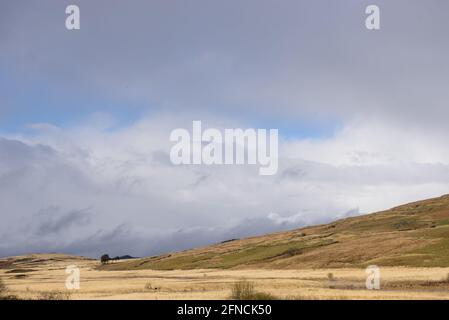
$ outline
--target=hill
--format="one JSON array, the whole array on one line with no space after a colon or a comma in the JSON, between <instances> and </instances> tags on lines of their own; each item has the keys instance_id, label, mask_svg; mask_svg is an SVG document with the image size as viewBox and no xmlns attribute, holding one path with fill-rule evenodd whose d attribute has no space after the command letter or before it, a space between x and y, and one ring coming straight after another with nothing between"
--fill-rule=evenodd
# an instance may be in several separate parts
<instances>
[{"instance_id":1,"label":"hill","mask_svg":"<svg viewBox=\"0 0 449 320\"><path fill-rule=\"evenodd\" d=\"M110 270L154 269L160 270L211 268L256 268L279 269L323 268L362 267L373 264L384 266L443 267L449 267L449 194L441 197L406 204L381 212L339 220L332 223L237 240L228 241L206 247L193 249L180 252L144 258L102 266L101 269Z\"/></svg>"},{"instance_id":2,"label":"hill","mask_svg":"<svg viewBox=\"0 0 449 320\"><path fill-rule=\"evenodd\" d=\"M78 264L87 261L94 261L88 258L77 256L65 255L67 254L48 253L50 254L34 254L8 257L0 258L0 270L6 270L6 274L16 274L21 275L39 270L46 269L51 269L58 265L67 266L71 264Z\"/></svg>"}]
</instances>

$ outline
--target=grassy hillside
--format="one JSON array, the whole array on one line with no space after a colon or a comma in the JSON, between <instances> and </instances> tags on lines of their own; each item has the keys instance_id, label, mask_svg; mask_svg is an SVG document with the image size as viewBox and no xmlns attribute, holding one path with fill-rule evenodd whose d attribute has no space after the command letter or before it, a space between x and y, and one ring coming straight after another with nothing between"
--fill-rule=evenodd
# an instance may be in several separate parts
<instances>
[{"instance_id":1,"label":"grassy hillside","mask_svg":"<svg viewBox=\"0 0 449 320\"><path fill-rule=\"evenodd\" d=\"M361 267L373 264L384 266L449 267L449 194L441 197L412 203L393 208L389 210L362 216L344 219L328 224L231 241L206 247L193 249L181 252L111 264L101 267L107 270L156 269L161 270L207 268L264 268L277 269L351 267Z\"/></svg>"}]
</instances>

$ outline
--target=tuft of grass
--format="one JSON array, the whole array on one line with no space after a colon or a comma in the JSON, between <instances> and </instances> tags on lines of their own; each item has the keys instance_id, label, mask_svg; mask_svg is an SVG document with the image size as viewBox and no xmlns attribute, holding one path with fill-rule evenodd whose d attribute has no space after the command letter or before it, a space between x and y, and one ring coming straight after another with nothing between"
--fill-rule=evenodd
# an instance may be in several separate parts
<instances>
[{"instance_id":1,"label":"tuft of grass","mask_svg":"<svg viewBox=\"0 0 449 320\"><path fill-rule=\"evenodd\" d=\"M231 299L236 300L276 300L277 298L273 295L268 293L260 292L255 291L254 283L244 280L240 280L242 281L235 282L232 287L231 294Z\"/></svg>"},{"instance_id":2,"label":"tuft of grass","mask_svg":"<svg viewBox=\"0 0 449 320\"><path fill-rule=\"evenodd\" d=\"M255 292L254 288L254 284L245 280L243 280L237 282L233 284L231 294L231 299L238 300L249 300L253 296Z\"/></svg>"},{"instance_id":3,"label":"tuft of grass","mask_svg":"<svg viewBox=\"0 0 449 320\"><path fill-rule=\"evenodd\" d=\"M255 293L250 300L278 300L279 298L269 293L263 292L255 292Z\"/></svg>"},{"instance_id":4,"label":"tuft of grass","mask_svg":"<svg viewBox=\"0 0 449 320\"><path fill-rule=\"evenodd\" d=\"M71 298L71 292L67 291L51 291L47 292L43 292L38 296L37 300L70 300Z\"/></svg>"}]
</instances>

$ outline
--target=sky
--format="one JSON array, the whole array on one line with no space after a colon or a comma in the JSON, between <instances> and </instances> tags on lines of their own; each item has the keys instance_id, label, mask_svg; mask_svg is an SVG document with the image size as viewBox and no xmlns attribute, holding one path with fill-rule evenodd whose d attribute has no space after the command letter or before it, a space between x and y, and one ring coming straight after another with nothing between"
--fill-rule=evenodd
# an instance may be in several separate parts
<instances>
[{"instance_id":1,"label":"sky","mask_svg":"<svg viewBox=\"0 0 449 320\"><path fill-rule=\"evenodd\" d=\"M16 0L0 2L0 216L0 256L39 252L61 252L96 257L102 254L142 256L206 245L224 240L290 229L389 208L403 203L449 193L449 125L449 39L449 2L442 0L377 0L317 1L265 0L222 1L193 0L107 1ZM191 129L193 120L201 120L205 128L274 128L279 130L279 170L274 176L260 176L255 165L226 166L174 165L170 162L170 132L176 128ZM65 29L65 8L73 3L80 7L80 30ZM365 8L373 3L380 8L380 30L365 29Z\"/></svg>"}]
</instances>

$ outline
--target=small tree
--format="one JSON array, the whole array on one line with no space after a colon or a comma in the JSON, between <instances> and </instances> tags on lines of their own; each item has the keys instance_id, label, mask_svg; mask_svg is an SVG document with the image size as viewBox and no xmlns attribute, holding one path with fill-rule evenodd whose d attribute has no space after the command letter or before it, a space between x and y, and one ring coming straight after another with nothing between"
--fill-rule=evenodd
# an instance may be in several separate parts
<instances>
[{"instance_id":1,"label":"small tree","mask_svg":"<svg viewBox=\"0 0 449 320\"><path fill-rule=\"evenodd\" d=\"M110 258L108 254L103 254L100 259L101 260L101 264L107 264L110 260Z\"/></svg>"}]
</instances>

